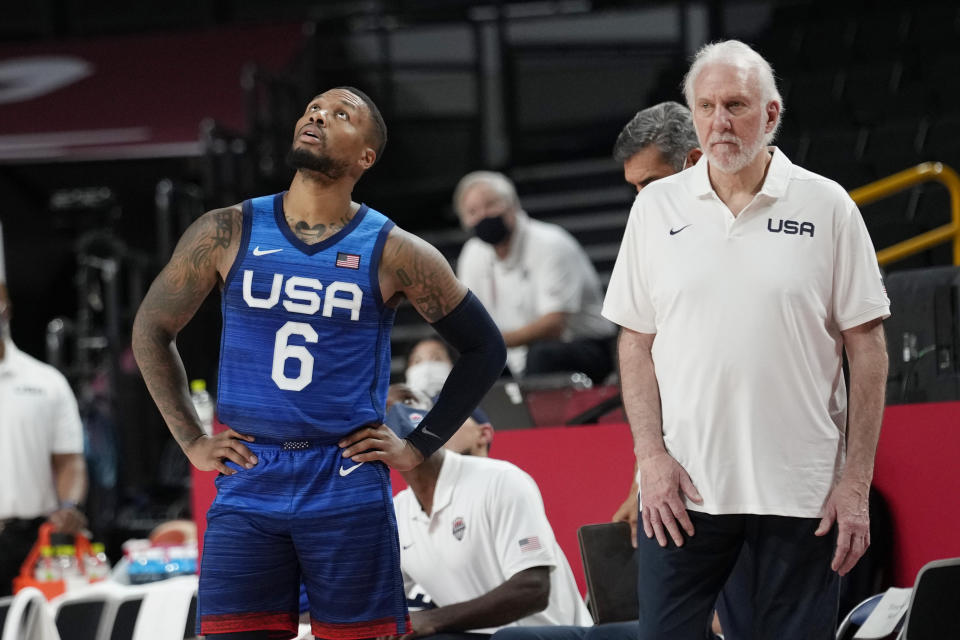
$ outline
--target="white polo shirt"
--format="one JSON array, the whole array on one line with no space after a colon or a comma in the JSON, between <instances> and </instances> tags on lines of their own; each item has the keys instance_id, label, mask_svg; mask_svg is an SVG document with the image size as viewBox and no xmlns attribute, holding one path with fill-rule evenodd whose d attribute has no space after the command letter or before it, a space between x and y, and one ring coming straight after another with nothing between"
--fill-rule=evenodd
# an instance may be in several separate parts
<instances>
[{"instance_id":1,"label":"white polo shirt","mask_svg":"<svg viewBox=\"0 0 960 640\"><path fill-rule=\"evenodd\" d=\"M502 260L498 259L493 246L477 238L471 238L465 244L457 261L457 276L482 302L502 332L518 329L531 323L548 313L567 312L566 330L560 340L568 342L575 339L611 337L616 328L600 314L603 298L602 288L596 271L585 252L573 236L560 226L531 219L522 211L517 211L515 228L507 257ZM527 346L508 348L508 365L516 375L525 371Z\"/></svg>"},{"instance_id":2,"label":"white polo shirt","mask_svg":"<svg viewBox=\"0 0 960 640\"><path fill-rule=\"evenodd\" d=\"M477 598L497 588L518 572L537 566L550 566L551 588L548 608L506 626L567 625L590 626L592 621L577 588L572 572L547 520L539 490L531 477L510 462L446 452L434 492L433 513L427 517L410 487L394 496L401 553L401 565L406 591L415 583L430 595L435 605L445 606ZM493 633L498 627L471 630L483 633Z\"/></svg>"},{"instance_id":3,"label":"white polo shirt","mask_svg":"<svg viewBox=\"0 0 960 640\"><path fill-rule=\"evenodd\" d=\"M56 510L59 504L54 484L51 454L84 453L82 425L75 398L66 380L60 372L20 351L8 339L5 343L5 357L0 362L0 489L0 519L15 518L27 519L44 516Z\"/></svg>"},{"instance_id":4,"label":"white polo shirt","mask_svg":"<svg viewBox=\"0 0 960 640\"><path fill-rule=\"evenodd\" d=\"M842 331L889 314L889 305L869 235L857 207L839 184L793 165L775 148L763 188L736 218L711 188L705 158L691 169L660 180L647 187L636 197L602 311L613 322L641 333L656 334L652 351L661 398L663 438L668 450L688 472L704 500L703 506L688 501L687 508L715 514L742 513L816 517L843 463L846 416L846 392L841 369Z\"/></svg>"}]
</instances>

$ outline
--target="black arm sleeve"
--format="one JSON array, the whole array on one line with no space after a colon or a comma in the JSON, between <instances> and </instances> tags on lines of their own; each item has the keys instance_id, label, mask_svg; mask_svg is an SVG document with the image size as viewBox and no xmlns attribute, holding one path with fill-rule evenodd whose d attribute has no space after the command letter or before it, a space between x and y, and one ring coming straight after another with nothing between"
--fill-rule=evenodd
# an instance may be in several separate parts
<instances>
[{"instance_id":1,"label":"black arm sleeve","mask_svg":"<svg viewBox=\"0 0 960 640\"><path fill-rule=\"evenodd\" d=\"M432 325L439 335L458 351L460 355L443 386L434 406L407 438L426 458L442 446L461 426L503 371L506 360L506 348L501 333L484 307L471 291L466 296L455 309Z\"/></svg>"}]
</instances>

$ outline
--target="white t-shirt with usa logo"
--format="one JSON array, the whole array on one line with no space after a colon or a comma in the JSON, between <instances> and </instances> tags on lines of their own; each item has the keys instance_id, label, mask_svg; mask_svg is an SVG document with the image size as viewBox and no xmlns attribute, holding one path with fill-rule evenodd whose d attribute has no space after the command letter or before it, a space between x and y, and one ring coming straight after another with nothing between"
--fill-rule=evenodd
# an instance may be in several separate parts
<instances>
[{"instance_id":1,"label":"white t-shirt with usa logo","mask_svg":"<svg viewBox=\"0 0 960 640\"><path fill-rule=\"evenodd\" d=\"M635 332L655 335L652 352L661 400L663 439L668 451L685 468L704 500L702 506L688 501L687 508L714 514L742 513L817 518L845 458L846 392L842 371L843 331L889 315L890 303L883 286L874 248L858 208L839 184L792 164L781 151L774 149L763 187L736 217L712 190L705 158L689 169L654 182L636 196L605 298L603 316Z\"/></svg>"},{"instance_id":2,"label":"white t-shirt with usa logo","mask_svg":"<svg viewBox=\"0 0 960 640\"><path fill-rule=\"evenodd\" d=\"M495 589L522 570L542 566L550 567L551 587L548 608L506 626L568 625L591 626L592 620L580 595L572 572L547 519L538 487L529 475L510 462L446 452L435 488L432 513L425 514L412 490L408 487L394 497L401 554L401 568L407 593L415 584L428 594L436 606L445 606L477 598ZM482 633L493 633L498 627L470 630Z\"/></svg>"}]
</instances>

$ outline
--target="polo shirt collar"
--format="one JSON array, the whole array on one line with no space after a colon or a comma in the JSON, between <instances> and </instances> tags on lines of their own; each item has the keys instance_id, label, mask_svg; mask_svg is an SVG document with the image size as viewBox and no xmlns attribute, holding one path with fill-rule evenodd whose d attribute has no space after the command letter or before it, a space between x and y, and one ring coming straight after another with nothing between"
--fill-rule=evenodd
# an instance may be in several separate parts
<instances>
[{"instance_id":1,"label":"polo shirt collar","mask_svg":"<svg viewBox=\"0 0 960 640\"><path fill-rule=\"evenodd\" d=\"M529 218L524 210L518 209L515 214L515 227L512 234L510 245L507 255L501 263L503 267L510 269L520 264L523 253L522 248L528 234L529 222Z\"/></svg>"},{"instance_id":2,"label":"polo shirt collar","mask_svg":"<svg viewBox=\"0 0 960 640\"><path fill-rule=\"evenodd\" d=\"M774 152L762 187L759 193L773 199L777 199L785 195L788 186L793 164L776 146L767 148ZM693 195L697 197L709 196L715 193L710 182L708 171L708 162L705 155L690 169L690 189Z\"/></svg>"},{"instance_id":3,"label":"polo shirt collar","mask_svg":"<svg viewBox=\"0 0 960 640\"><path fill-rule=\"evenodd\" d=\"M695 165L689 169L690 173L689 181L691 193L696 197L703 197L715 194L709 179L708 168L708 161L706 155L702 155Z\"/></svg>"},{"instance_id":4,"label":"polo shirt collar","mask_svg":"<svg viewBox=\"0 0 960 640\"><path fill-rule=\"evenodd\" d=\"M444 459L435 485L431 513L429 517L424 513L414 493L414 499L410 501L411 519L422 519L428 522L440 511L451 504L453 500L454 489L459 479L462 464L461 455L447 449L444 453Z\"/></svg>"},{"instance_id":5,"label":"polo shirt collar","mask_svg":"<svg viewBox=\"0 0 960 640\"><path fill-rule=\"evenodd\" d=\"M779 199L785 195L788 187L793 165L783 152L774 146L768 148L773 150L773 155L762 187L759 193L774 199Z\"/></svg>"},{"instance_id":6,"label":"polo shirt collar","mask_svg":"<svg viewBox=\"0 0 960 640\"><path fill-rule=\"evenodd\" d=\"M462 463L460 455L447 449L444 453L444 459L438 477L436 486L434 492L432 515L437 513L444 508L452 503L454 491L456 485L459 479Z\"/></svg>"},{"instance_id":7,"label":"polo shirt collar","mask_svg":"<svg viewBox=\"0 0 960 640\"><path fill-rule=\"evenodd\" d=\"M5 352L4 358L0 362L0 377L9 375L14 373L16 361L19 357L20 353L14 344L12 340L0 338L4 340Z\"/></svg>"}]
</instances>

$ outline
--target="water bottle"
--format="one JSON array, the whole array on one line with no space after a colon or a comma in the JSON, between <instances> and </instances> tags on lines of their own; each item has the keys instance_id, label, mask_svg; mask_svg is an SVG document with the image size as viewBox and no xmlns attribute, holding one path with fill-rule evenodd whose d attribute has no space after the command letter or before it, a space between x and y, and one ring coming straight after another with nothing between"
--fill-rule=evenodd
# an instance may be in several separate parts
<instances>
[{"instance_id":1,"label":"water bottle","mask_svg":"<svg viewBox=\"0 0 960 640\"><path fill-rule=\"evenodd\" d=\"M167 563L164 550L160 548L147 548L149 549L136 551L130 555L130 564L128 570L129 579L131 584L143 584L161 580L167 577L166 568Z\"/></svg>"},{"instance_id":2,"label":"water bottle","mask_svg":"<svg viewBox=\"0 0 960 640\"><path fill-rule=\"evenodd\" d=\"M65 585L66 590L70 591L87 584L87 580L80 566L76 553L76 548L72 545L60 545L57 549L56 553L61 575Z\"/></svg>"},{"instance_id":3,"label":"water bottle","mask_svg":"<svg viewBox=\"0 0 960 640\"><path fill-rule=\"evenodd\" d=\"M40 550L40 556L36 563L34 571L34 578L39 582L52 582L59 581L62 577L59 564L54 555L54 549L50 546L43 546Z\"/></svg>"},{"instance_id":4,"label":"water bottle","mask_svg":"<svg viewBox=\"0 0 960 640\"><path fill-rule=\"evenodd\" d=\"M167 553L168 559L166 569L167 577L195 574L197 571L197 549L195 545L183 545L181 546L172 546L167 548Z\"/></svg>"},{"instance_id":5,"label":"water bottle","mask_svg":"<svg viewBox=\"0 0 960 640\"><path fill-rule=\"evenodd\" d=\"M213 422L215 406L213 399L207 390L205 380L201 379L195 379L190 382L191 398L198 415L202 427L206 435L213 435Z\"/></svg>"},{"instance_id":6,"label":"water bottle","mask_svg":"<svg viewBox=\"0 0 960 640\"><path fill-rule=\"evenodd\" d=\"M87 579L91 582L101 581L109 577L111 567L108 559L105 553L105 547L103 543L95 542L91 544L90 552L85 558L85 566Z\"/></svg>"}]
</instances>

